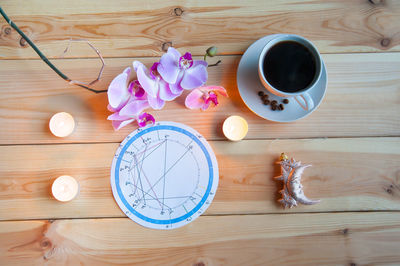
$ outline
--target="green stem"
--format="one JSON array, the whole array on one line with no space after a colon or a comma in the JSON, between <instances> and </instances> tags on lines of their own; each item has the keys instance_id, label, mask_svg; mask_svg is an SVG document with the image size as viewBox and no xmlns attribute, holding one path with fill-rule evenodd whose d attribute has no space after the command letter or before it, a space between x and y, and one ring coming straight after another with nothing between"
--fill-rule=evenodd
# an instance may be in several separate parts
<instances>
[{"instance_id":1,"label":"green stem","mask_svg":"<svg viewBox=\"0 0 400 266\"><path fill-rule=\"evenodd\" d=\"M223 61L219 60L215 63L210 65L208 65L208 67L212 67L217 66ZM206 61L208 63L206 60L207 56L207 51L206 54L204 56L204 61Z\"/></svg>"},{"instance_id":2,"label":"green stem","mask_svg":"<svg viewBox=\"0 0 400 266\"><path fill-rule=\"evenodd\" d=\"M217 66L223 61L219 60L214 64L208 65L208 67L212 67Z\"/></svg>"},{"instance_id":3,"label":"green stem","mask_svg":"<svg viewBox=\"0 0 400 266\"><path fill-rule=\"evenodd\" d=\"M9 25L18 32L21 37L26 41L39 56L46 64L62 78L68 82L71 82L71 79L69 78L64 74L55 66L51 63L48 59L37 47L29 38L29 37L25 35L25 33L21 31L17 25L11 20L0 6L0 13L4 18ZM76 85L96 93L106 92L108 90L95 90L80 84L74 84Z\"/></svg>"}]
</instances>

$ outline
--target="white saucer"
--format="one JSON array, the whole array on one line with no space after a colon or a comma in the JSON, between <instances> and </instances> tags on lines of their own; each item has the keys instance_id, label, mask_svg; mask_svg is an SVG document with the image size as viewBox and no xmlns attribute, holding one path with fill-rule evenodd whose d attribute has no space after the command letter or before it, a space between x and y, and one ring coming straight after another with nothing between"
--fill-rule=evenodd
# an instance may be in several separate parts
<instances>
[{"instance_id":1,"label":"white saucer","mask_svg":"<svg viewBox=\"0 0 400 266\"><path fill-rule=\"evenodd\" d=\"M327 75L325 66L322 60L322 73L321 78L317 85L312 88L309 93L314 102L314 108L306 111L298 104L294 98L289 98L289 103L284 105L285 109L281 111L272 111L270 105L264 105L258 94L259 91L263 91L265 95L268 94L271 101L276 99L280 104L284 98L272 94L265 89L260 80L258 74L258 58L263 48L270 40L279 34L265 36L253 43L246 51L243 55L240 61L237 72L237 84L241 97L250 110L259 116L271 121L280 122L291 122L305 117L318 108L325 94L327 85Z\"/></svg>"}]
</instances>

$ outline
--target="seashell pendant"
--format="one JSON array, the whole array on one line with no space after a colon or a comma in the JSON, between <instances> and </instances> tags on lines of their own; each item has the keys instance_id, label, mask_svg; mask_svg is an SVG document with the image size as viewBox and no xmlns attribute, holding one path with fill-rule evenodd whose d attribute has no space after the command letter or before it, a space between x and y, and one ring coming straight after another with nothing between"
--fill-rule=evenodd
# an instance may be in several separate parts
<instances>
[{"instance_id":1,"label":"seashell pendant","mask_svg":"<svg viewBox=\"0 0 400 266\"><path fill-rule=\"evenodd\" d=\"M282 198L278 200L285 208L291 208L295 206L299 203L306 205L312 205L321 201L319 200L313 200L309 199L305 196L301 182L302 175L305 169L312 165L302 165L300 161L295 161L293 157L289 160L285 153L281 153L280 161L276 163L281 165L281 175L273 178L275 179L283 181L283 189L279 191L282 195Z\"/></svg>"}]
</instances>

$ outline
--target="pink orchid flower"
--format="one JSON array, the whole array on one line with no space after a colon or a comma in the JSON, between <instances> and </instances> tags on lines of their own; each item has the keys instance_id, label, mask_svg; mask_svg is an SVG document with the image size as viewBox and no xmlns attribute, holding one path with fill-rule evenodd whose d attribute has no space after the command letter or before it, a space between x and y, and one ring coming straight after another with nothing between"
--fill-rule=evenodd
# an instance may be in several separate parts
<instances>
[{"instance_id":1,"label":"pink orchid flower","mask_svg":"<svg viewBox=\"0 0 400 266\"><path fill-rule=\"evenodd\" d=\"M159 65L157 67L158 72L165 81L170 84L171 91L176 94L181 93L183 89L190 90L198 87L204 85L208 78L207 67L207 62L200 60L193 60L190 53L186 53L182 56L176 49L170 47L167 52L161 57Z\"/></svg>"},{"instance_id":2,"label":"pink orchid flower","mask_svg":"<svg viewBox=\"0 0 400 266\"><path fill-rule=\"evenodd\" d=\"M112 120L112 124L115 130L118 130L132 122L137 121L139 127L143 127L147 125L148 122L155 123L155 119L154 118L151 114L144 112L143 112L138 115L134 115L123 117L125 116L119 116L115 114L112 115L108 117L108 120ZM120 120L120 119L124 119L125 120Z\"/></svg>"},{"instance_id":3,"label":"pink orchid flower","mask_svg":"<svg viewBox=\"0 0 400 266\"><path fill-rule=\"evenodd\" d=\"M137 119L139 127L143 127L147 125L148 122L151 122L153 124L155 123L155 119L154 118L151 114L147 113L143 113L139 115Z\"/></svg>"},{"instance_id":4,"label":"pink orchid flower","mask_svg":"<svg viewBox=\"0 0 400 266\"><path fill-rule=\"evenodd\" d=\"M112 124L115 130L118 130L123 127L136 120L137 120L140 127L141 120L144 120L140 116L144 110L150 106L147 97L146 93L137 80L133 81L128 84L130 76L130 68L126 68L124 72L118 75L110 84L108 91L108 99L109 101L108 110L114 113L107 117L107 119L112 121Z\"/></svg>"},{"instance_id":5,"label":"pink orchid flower","mask_svg":"<svg viewBox=\"0 0 400 266\"><path fill-rule=\"evenodd\" d=\"M225 97L229 97L224 87L218 86L204 86L202 87L197 88L190 92L186 98L185 103L186 107L190 109L200 109L204 110L208 109L212 102L215 106L217 106L219 102L218 103L217 93L220 94Z\"/></svg>"},{"instance_id":6,"label":"pink orchid flower","mask_svg":"<svg viewBox=\"0 0 400 266\"><path fill-rule=\"evenodd\" d=\"M153 109L162 109L166 101L170 101L174 99L179 96L181 92L176 93L172 92L168 83L164 80L161 77L157 70L158 63L154 63L152 67L148 70L142 63L138 61L133 61L133 67L137 74L137 77L139 82L147 94L147 98L150 105Z\"/></svg>"},{"instance_id":7,"label":"pink orchid flower","mask_svg":"<svg viewBox=\"0 0 400 266\"><path fill-rule=\"evenodd\" d=\"M131 69L132 68L128 67L120 74L115 77L110 84L107 93L108 95L109 105L108 109L121 109L123 105L127 104L126 103L129 99L131 94L130 93L128 88L128 84L130 79Z\"/></svg>"}]
</instances>

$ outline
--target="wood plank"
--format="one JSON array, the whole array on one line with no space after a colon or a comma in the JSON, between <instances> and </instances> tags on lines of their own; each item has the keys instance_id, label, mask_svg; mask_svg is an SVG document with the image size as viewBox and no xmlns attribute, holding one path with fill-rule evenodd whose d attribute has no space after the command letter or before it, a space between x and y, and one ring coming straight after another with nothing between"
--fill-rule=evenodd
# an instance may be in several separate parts
<instances>
[{"instance_id":1,"label":"wood plank","mask_svg":"<svg viewBox=\"0 0 400 266\"><path fill-rule=\"evenodd\" d=\"M209 69L209 84L221 85L227 88L230 99L220 99L221 104L216 108L205 112L188 110L184 106L184 95L174 102L169 102L163 110L152 112L158 121L168 120L184 123L195 128L209 140L224 139L220 126L226 117L233 114L239 114L249 121L250 128L247 139L274 138L344 137L349 136L400 136L400 53L388 53L386 54L347 54L323 55L327 66L329 79L326 97L319 109L305 119L292 123L273 123L258 117L245 106L238 93L236 82L236 68L240 60L240 56L224 56L222 65ZM120 141L137 126L131 125L117 132L113 130L110 122L105 119L110 114L106 108L107 102L106 94L95 94L78 87L69 85L61 79L41 61L1 60L0 65L0 120L2 129L0 135L0 144L52 143L67 142L113 142ZM97 76L100 65L98 60L90 59L67 59L65 60L56 60L56 64L74 79L88 81ZM77 122L76 130L70 137L61 139L51 135L48 130L48 121L53 114L60 111L71 112ZM106 59L107 64L102 81L97 85L97 89L106 89L111 80L126 67L130 65L133 59ZM148 58L142 61L149 65L156 58Z\"/></svg>"},{"instance_id":2,"label":"wood plank","mask_svg":"<svg viewBox=\"0 0 400 266\"><path fill-rule=\"evenodd\" d=\"M290 33L302 35L312 40L322 53L400 51L400 2L396 0L375 1L359 0L355 1L339 0L312 0L308 1L294 0L259 1L255 0L247 1L234 0L214 1L210 0L200 1L173 1L155 0L151 2L122 0L116 1L98 0L95 5L91 0L56 2L49 0L38 0L27 3L22 1L4 0L1 5L8 14L35 42L48 57L59 57L66 46L66 40L73 38L87 38L102 52L105 57L160 56L164 43L170 43L175 47L184 48L198 55L204 54L205 49L216 44L222 54L241 54L253 42L263 36L278 33ZM14 30L9 30L5 20L0 20L0 58L14 59L29 58L38 58ZM68 56L73 57L96 57L95 53L86 46L78 44Z\"/></svg>"},{"instance_id":3,"label":"wood plank","mask_svg":"<svg viewBox=\"0 0 400 266\"><path fill-rule=\"evenodd\" d=\"M0 222L0 260L6 265L58 265L62 264L75 265L81 264L90 265L130 264L151 265L171 264L200 265L263 265L267 264L280 265L383 265L400 263L400 249L398 245L400 238L400 213L336 213L329 214L249 215L245 216L201 217L189 225L175 230L165 231L145 229L126 218L110 219L88 219L45 221L26 221Z\"/></svg>"},{"instance_id":4,"label":"wood plank","mask_svg":"<svg viewBox=\"0 0 400 266\"><path fill-rule=\"evenodd\" d=\"M355 139L275 140L251 140L234 143L219 141L211 142L219 163L220 179L218 191L212 205L207 211L206 215L227 214L348 211L400 210L400 138L361 138ZM119 144L110 143L104 144L22 145L0 147L0 220L27 219L45 219L83 217L124 217L112 196L110 185L110 168L114 153ZM273 179L280 171L279 167L274 163L283 151L303 162L314 164L304 174L303 183L306 195L312 198L321 198L323 202L312 206L300 206L286 211L276 204L282 184ZM80 182L81 193L78 198L68 203L59 203L51 197L50 190L53 179L64 174L74 176Z\"/></svg>"}]
</instances>

